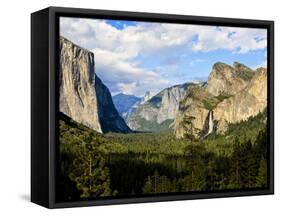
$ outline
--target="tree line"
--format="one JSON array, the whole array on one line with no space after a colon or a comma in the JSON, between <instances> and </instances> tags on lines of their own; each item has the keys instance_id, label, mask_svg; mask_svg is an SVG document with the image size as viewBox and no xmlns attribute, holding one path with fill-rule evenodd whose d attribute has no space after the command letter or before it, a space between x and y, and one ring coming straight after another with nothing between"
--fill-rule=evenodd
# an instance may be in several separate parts
<instances>
[{"instance_id":1,"label":"tree line","mask_svg":"<svg viewBox=\"0 0 281 216\"><path fill-rule=\"evenodd\" d=\"M115 196L127 196L143 194L201 191L212 191L230 189L267 188L267 148L266 111L246 121L231 125L225 135L211 134L206 140L199 140L195 138L175 139L173 134L162 133L124 134L100 134L78 123L63 115L60 116L60 133L59 158L56 179L58 201L72 201L102 197Z\"/></svg>"}]
</instances>

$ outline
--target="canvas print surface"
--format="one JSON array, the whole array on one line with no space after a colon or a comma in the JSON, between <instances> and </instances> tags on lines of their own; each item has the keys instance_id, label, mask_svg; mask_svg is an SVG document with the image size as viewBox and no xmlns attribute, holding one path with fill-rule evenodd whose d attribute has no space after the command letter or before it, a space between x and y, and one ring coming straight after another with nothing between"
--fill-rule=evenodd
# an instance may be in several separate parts
<instances>
[{"instance_id":1,"label":"canvas print surface","mask_svg":"<svg viewBox=\"0 0 281 216\"><path fill-rule=\"evenodd\" d=\"M150 196L196 192L208 192L234 190L247 190L257 188L268 188L267 125L267 33L265 29L194 25L79 18L60 17L59 59L59 123L58 156L56 179L56 200L60 202L122 197Z\"/></svg>"}]
</instances>

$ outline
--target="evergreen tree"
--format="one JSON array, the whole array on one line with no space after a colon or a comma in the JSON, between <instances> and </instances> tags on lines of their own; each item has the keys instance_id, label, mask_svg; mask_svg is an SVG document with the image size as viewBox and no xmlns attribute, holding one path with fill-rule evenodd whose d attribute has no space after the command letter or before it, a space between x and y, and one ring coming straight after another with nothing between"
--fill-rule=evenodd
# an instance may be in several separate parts
<instances>
[{"instance_id":1,"label":"evergreen tree","mask_svg":"<svg viewBox=\"0 0 281 216\"><path fill-rule=\"evenodd\" d=\"M181 122L184 132L184 138L191 141L197 140L196 139L197 136L200 131L199 129L195 128L193 124L193 120L196 118L192 116L187 116L186 114L183 118L182 122Z\"/></svg>"},{"instance_id":2,"label":"evergreen tree","mask_svg":"<svg viewBox=\"0 0 281 216\"><path fill-rule=\"evenodd\" d=\"M155 170L153 175L152 178L152 191L153 193L157 193L159 190L158 191L159 183L159 174L157 170Z\"/></svg>"},{"instance_id":3,"label":"evergreen tree","mask_svg":"<svg viewBox=\"0 0 281 216\"><path fill-rule=\"evenodd\" d=\"M230 183L229 187L232 188L243 188L244 184L243 180L244 172L244 165L245 159L242 150L241 145L238 138L236 136L235 140L234 145L234 150L232 155L232 159L233 163L231 167L231 172Z\"/></svg>"},{"instance_id":4,"label":"evergreen tree","mask_svg":"<svg viewBox=\"0 0 281 216\"><path fill-rule=\"evenodd\" d=\"M253 145L252 145L251 141L248 141L244 149L244 153L247 157L247 161L246 163L247 167L246 168L247 170L245 178L245 187L250 188L251 188L255 187L256 183L256 177L258 173L259 157L261 156L257 156L254 151Z\"/></svg>"},{"instance_id":5,"label":"evergreen tree","mask_svg":"<svg viewBox=\"0 0 281 216\"><path fill-rule=\"evenodd\" d=\"M166 176L160 176L157 170L155 170L152 176L148 176L145 182L143 189L143 193L164 193L176 191L176 182L171 182L169 178Z\"/></svg>"},{"instance_id":6,"label":"evergreen tree","mask_svg":"<svg viewBox=\"0 0 281 216\"><path fill-rule=\"evenodd\" d=\"M143 189L143 193L151 193L153 190L153 185L152 180L150 176L148 176L147 180L145 182Z\"/></svg>"},{"instance_id":7,"label":"evergreen tree","mask_svg":"<svg viewBox=\"0 0 281 216\"><path fill-rule=\"evenodd\" d=\"M163 193L168 192L170 192L171 185L170 180L166 177L168 176L161 176L160 179L160 186L159 190L160 188L159 192Z\"/></svg>"},{"instance_id":8,"label":"evergreen tree","mask_svg":"<svg viewBox=\"0 0 281 216\"><path fill-rule=\"evenodd\" d=\"M238 142L235 147L234 150L232 157L233 162L232 171L231 187L236 188L250 188L255 187L256 183L256 178L258 171L258 164L259 158L256 154L254 150L254 148L251 142L251 140L249 140L245 143L240 143L237 141Z\"/></svg>"},{"instance_id":9,"label":"evergreen tree","mask_svg":"<svg viewBox=\"0 0 281 216\"><path fill-rule=\"evenodd\" d=\"M77 157L74 161L74 169L70 176L71 179L76 182L77 189L81 192L80 198L84 198L108 196L112 195L111 194L110 183L109 169L105 165L105 161L99 152L94 149L93 145L87 145L81 148L77 153Z\"/></svg>"},{"instance_id":10,"label":"evergreen tree","mask_svg":"<svg viewBox=\"0 0 281 216\"><path fill-rule=\"evenodd\" d=\"M259 187L263 188L267 187L267 161L263 156L260 161L258 176L257 175L256 184L257 182L256 186Z\"/></svg>"},{"instance_id":11,"label":"evergreen tree","mask_svg":"<svg viewBox=\"0 0 281 216\"><path fill-rule=\"evenodd\" d=\"M184 191L196 191L203 190L206 188L207 184L206 180L207 176L208 163L210 155L211 154L208 154L203 146L198 144L196 145L191 145L187 147L185 155L186 155L188 163L188 169L190 174L183 179L182 182L182 187Z\"/></svg>"}]
</instances>

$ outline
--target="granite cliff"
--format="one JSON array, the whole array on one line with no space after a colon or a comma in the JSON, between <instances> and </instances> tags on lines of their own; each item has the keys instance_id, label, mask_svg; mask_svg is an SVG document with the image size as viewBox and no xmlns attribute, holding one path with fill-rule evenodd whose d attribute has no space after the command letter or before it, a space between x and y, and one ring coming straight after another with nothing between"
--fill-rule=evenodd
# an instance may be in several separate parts
<instances>
[{"instance_id":1,"label":"granite cliff","mask_svg":"<svg viewBox=\"0 0 281 216\"><path fill-rule=\"evenodd\" d=\"M254 116L265 109L267 105L267 70L263 68L259 68L250 82L243 90L239 92L235 95L223 101L216 106L213 111L214 119L217 123L217 131L224 132L226 128L224 124L238 122L243 120L247 120L250 116Z\"/></svg>"},{"instance_id":2,"label":"granite cliff","mask_svg":"<svg viewBox=\"0 0 281 216\"><path fill-rule=\"evenodd\" d=\"M63 113L79 123L83 124L99 132L103 133L111 131L114 132L129 132L131 131L114 106L110 92L97 75L95 69L94 55L93 53L74 44L65 38L61 37L60 40L60 66L59 77L60 99L59 110Z\"/></svg>"},{"instance_id":3,"label":"granite cliff","mask_svg":"<svg viewBox=\"0 0 281 216\"><path fill-rule=\"evenodd\" d=\"M263 68L258 69L255 71L242 64L235 62L232 66L222 63L216 63L213 67L206 84L202 86L195 85L189 86L185 97L180 104L175 123L175 134L179 139L191 130L195 132L194 136L204 138L212 132L215 131L219 133L223 133L226 130L229 123L234 123L239 122L257 114L265 109L267 104L267 70Z\"/></svg>"}]
</instances>

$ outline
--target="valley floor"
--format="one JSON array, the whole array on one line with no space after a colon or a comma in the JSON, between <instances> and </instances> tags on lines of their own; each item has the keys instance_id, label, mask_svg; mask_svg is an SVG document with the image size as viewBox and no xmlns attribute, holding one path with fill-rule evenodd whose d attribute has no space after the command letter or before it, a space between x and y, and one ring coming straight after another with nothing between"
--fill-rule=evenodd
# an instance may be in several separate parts
<instances>
[{"instance_id":1,"label":"valley floor","mask_svg":"<svg viewBox=\"0 0 281 216\"><path fill-rule=\"evenodd\" d=\"M60 131L60 158L58 162L57 179L57 201L72 201L84 199L96 199L100 197L118 196L122 197L157 194L162 193L173 193L197 191L211 191L240 189L261 188L267 187L267 145L266 122L266 111L244 122L231 125L224 135L211 134L203 140L176 139L173 133L135 133L127 134L109 133L102 135L62 115L59 123Z\"/></svg>"}]
</instances>

